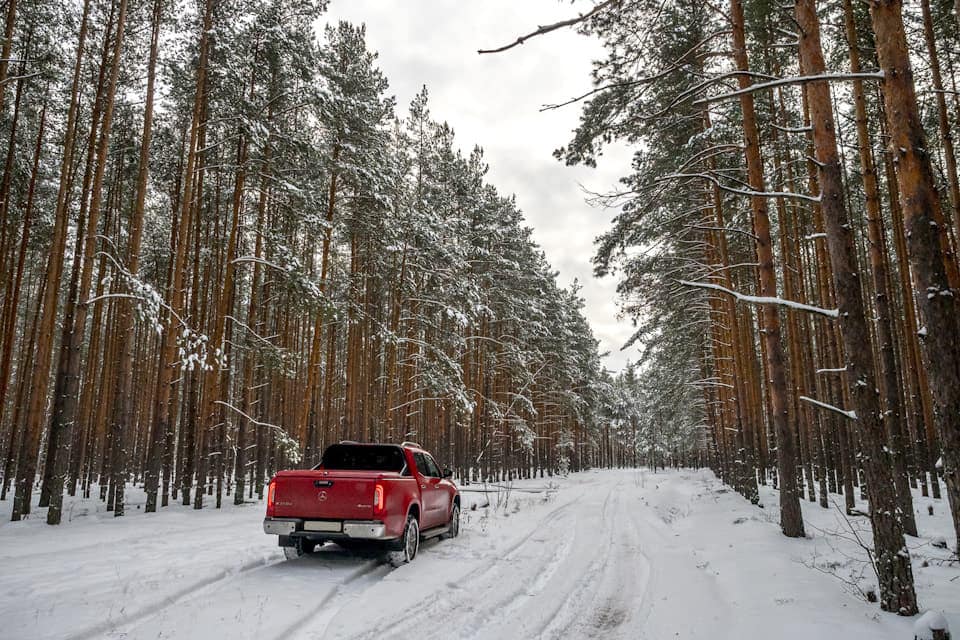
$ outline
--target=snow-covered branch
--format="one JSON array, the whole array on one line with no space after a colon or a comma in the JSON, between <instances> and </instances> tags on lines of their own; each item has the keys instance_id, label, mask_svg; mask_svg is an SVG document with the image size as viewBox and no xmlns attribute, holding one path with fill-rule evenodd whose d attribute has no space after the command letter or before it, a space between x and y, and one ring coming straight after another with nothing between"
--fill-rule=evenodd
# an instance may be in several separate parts
<instances>
[{"instance_id":1,"label":"snow-covered branch","mask_svg":"<svg viewBox=\"0 0 960 640\"><path fill-rule=\"evenodd\" d=\"M747 262L745 263L740 263L728 265L720 265L713 268L708 269L705 275L710 276L722 271L729 270L742 267L756 267L760 266L760 263L754 262Z\"/></svg>"},{"instance_id":2,"label":"snow-covered branch","mask_svg":"<svg viewBox=\"0 0 960 640\"><path fill-rule=\"evenodd\" d=\"M739 144L719 144L699 152L695 154L685 162L677 169L677 173L683 173L688 167L721 154L732 151L742 152L743 146Z\"/></svg>"},{"instance_id":3,"label":"snow-covered branch","mask_svg":"<svg viewBox=\"0 0 960 640\"><path fill-rule=\"evenodd\" d=\"M781 126L776 124L772 124L773 128L779 131L786 133L803 133L812 132L812 126L796 127L789 127Z\"/></svg>"},{"instance_id":4,"label":"snow-covered branch","mask_svg":"<svg viewBox=\"0 0 960 640\"><path fill-rule=\"evenodd\" d=\"M276 345L266 338L262 336L246 324L235 317L231 315L226 315L225 318L244 329L248 332L256 339L271 347L275 347Z\"/></svg>"},{"instance_id":5,"label":"snow-covered branch","mask_svg":"<svg viewBox=\"0 0 960 640\"><path fill-rule=\"evenodd\" d=\"M808 76L798 76L785 78L754 84L739 90L701 99L692 104L696 106L724 101L750 93L786 85L803 84L820 81L864 80L864 79L883 80L884 76L883 72L864 72L860 73L845 73L823 74Z\"/></svg>"},{"instance_id":6,"label":"snow-covered branch","mask_svg":"<svg viewBox=\"0 0 960 640\"><path fill-rule=\"evenodd\" d=\"M776 297L758 296L753 296L740 293L719 285L708 283L704 283L679 280L678 282L682 285L690 287L708 289L718 291L734 297L740 301L753 304L766 305L775 305L787 307L792 309L814 313L832 318L839 318L839 313L838 309L826 309L819 307Z\"/></svg>"},{"instance_id":7,"label":"snow-covered branch","mask_svg":"<svg viewBox=\"0 0 960 640\"><path fill-rule=\"evenodd\" d=\"M734 385L727 383L718 382L714 381L708 381L699 381L687 383L691 386L701 387L706 386L722 387L726 388L735 389Z\"/></svg>"},{"instance_id":8,"label":"snow-covered branch","mask_svg":"<svg viewBox=\"0 0 960 640\"><path fill-rule=\"evenodd\" d=\"M725 227L702 225L693 225L692 228L694 229L712 231L722 231L746 235L752 238L757 239L756 235L749 231L729 227Z\"/></svg>"},{"instance_id":9,"label":"snow-covered branch","mask_svg":"<svg viewBox=\"0 0 960 640\"><path fill-rule=\"evenodd\" d=\"M238 414L255 426L268 428L274 431L278 439L278 443L284 450L291 463L295 464L301 461L298 442L289 436L283 427L257 420L238 408L225 401L215 400L213 404L218 404L223 406Z\"/></svg>"},{"instance_id":10,"label":"snow-covered branch","mask_svg":"<svg viewBox=\"0 0 960 640\"><path fill-rule=\"evenodd\" d=\"M757 191L750 189L740 189L724 185L715 177L709 174L699 173L674 173L663 176L657 182L675 179L685 179L700 178L711 182L724 191L740 195L753 197L754 196L773 198L782 197L800 199L816 203L820 203L820 197L790 192L781 192Z\"/></svg>"},{"instance_id":11,"label":"snow-covered branch","mask_svg":"<svg viewBox=\"0 0 960 640\"><path fill-rule=\"evenodd\" d=\"M851 410L847 411L826 403L804 396L799 396L799 399L824 409L838 413L852 420L858 420L857 415L855 411Z\"/></svg>"},{"instance_id":12,"label":"snow-covered branch","mask_svg":"<svg viewBox=\"0 0 960 640\"><path fill-rule=\"evenodd\" d=\"M107 299L131 299L141 301L144 299L140 296L122 293L107 293L87 299L79 304L87 306L96 302Z\"/></svg>"},{"instance_id":13,"label":"snow-covered branch","mask_svg":"<svg viewBox=\"0 0 960 640\"><path fill-rule=\"evenodd\" d=\"M241 256L232 260L233 264L248 263L258 263L286 273L290 273L290 268L280 265L256 256Z\"/></svg>"}]
</instances>

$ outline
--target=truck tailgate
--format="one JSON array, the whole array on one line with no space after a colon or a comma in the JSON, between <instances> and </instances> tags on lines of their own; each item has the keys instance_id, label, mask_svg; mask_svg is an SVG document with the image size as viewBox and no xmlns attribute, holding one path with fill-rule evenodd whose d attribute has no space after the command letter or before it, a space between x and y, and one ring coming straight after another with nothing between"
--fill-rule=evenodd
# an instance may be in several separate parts
<instances>
[{"instance_id":1,"label":"truck tailgate","mask_svg":"<svg viewBox=\"0 0 960 640\"><path fill-rule=\"evenodd\" d=\"M378 480L395 474L379 472L303 470L279 472L276 477L275 517L291 517L309 519L368 520L373 518L374 489Z\"/></svg>"}]
</instances>

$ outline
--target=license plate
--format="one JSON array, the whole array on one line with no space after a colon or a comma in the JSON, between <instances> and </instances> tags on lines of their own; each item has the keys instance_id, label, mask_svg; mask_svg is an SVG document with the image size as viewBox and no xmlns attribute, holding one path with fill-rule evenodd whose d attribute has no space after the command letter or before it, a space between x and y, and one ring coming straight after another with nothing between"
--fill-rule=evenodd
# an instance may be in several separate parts
<instances>
[{"instance_id":1,"label":"license plate","mask_svg":"<svg viewBox=\"0 0 960 640\"><path fill-rule=\"evenodd\" d=\"M303 527L304 531L333 532L342 532L342 523L338 522L322 521L305 521Z\"/></svg>"},{"instance_id":2,"label":"license plate","mask_svg":"<svg viewBox=\"0 0 960 640\"><path fill-rule=\"evenodd\" d=\"M289 535L295 531L296 525L296 521L282 520L264 520L264 529L265 533L275 535Z\"/></svg>"}]
</instances>

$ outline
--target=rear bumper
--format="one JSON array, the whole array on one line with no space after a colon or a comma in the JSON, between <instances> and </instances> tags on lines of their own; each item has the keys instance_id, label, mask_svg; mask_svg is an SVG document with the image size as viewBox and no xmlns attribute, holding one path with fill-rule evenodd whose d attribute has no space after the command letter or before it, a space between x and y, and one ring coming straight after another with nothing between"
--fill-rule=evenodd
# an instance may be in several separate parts
<instances>
[{"instance_id":1,"label":"rear bumper","mask_svg":"<svg viewBox=\"0 0 960 640\"><path fill-rule=\"evenodd\" d=\"M395 540L397 536L389 535L385 522L370 520L347 520L343 521L327 520L309 520L294 518L274 518L266 517L263 522L263 529L266 534L292 537L302 537L329 540L344 539L375 540L384 541Z\"/></svg>"},{"instance_id":2,"label":"rear bumper","mask_svg":"<svg viewBox=\"0 0 960 640\"><path fill-rule=\"evenodd\" d=\"M295 531L298 523L303 522L295 519L281 518L272 518L268 517L263 520L263 529L266 534L277 535L289 535Z\"/></svg>"},{"instance_id":3,"label":"rear bumper","mask_svg":"<svg viewBox=\"0 0 960 640\"><path fill-rule=\"evenodd\" d=\"M343 524L343 533L347 536L351 538L374 540L383 540L392 539L387 535L386 526L383 522L375 521L345 521Z\"/></svg>"}]
</instances>

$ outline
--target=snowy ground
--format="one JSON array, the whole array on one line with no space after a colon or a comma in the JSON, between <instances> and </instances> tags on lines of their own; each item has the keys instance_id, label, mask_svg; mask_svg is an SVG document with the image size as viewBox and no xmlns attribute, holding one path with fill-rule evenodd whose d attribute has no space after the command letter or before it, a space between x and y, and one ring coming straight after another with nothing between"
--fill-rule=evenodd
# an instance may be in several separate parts
<instances>
[{"instance_id":1,"label":"snowy ground","mask_svg":"<svg viewBox=\"0 0 960 640\"><path fill-rule=\"evenodd\" d=\"M138 495L131 490L127 517L115 519L98 511L96 500L70 503L65 514L72 520L59 528L46 527L41 510L24 522L8 524L10 502L0 503L0 635L4 639L86 638L245 638L294 640L316 638L639 638L782 639L839 638L845 640L912 639L911 620L886 614L857 595L855 585L870 586L864 554L849 532L869 529L863 517L849 523L835 511L804 503L809 540L791 541L779 536L773 491L761 493L768 509L755 508L720 484L708 471L591 471L560 479L517 482L509 492L464 493L466 508L459 539L426 542L413 564L393 570L373 557L352 555L331 544L313 556L289 562L261 528L262 504L196 512L177 506L149 516L137 510ZM945 610L955 634L960 630L960 566L930 542L951 534L944 502L917 498L922 539L910 539L922 608Z\"/></svg>"}]
</instances>

